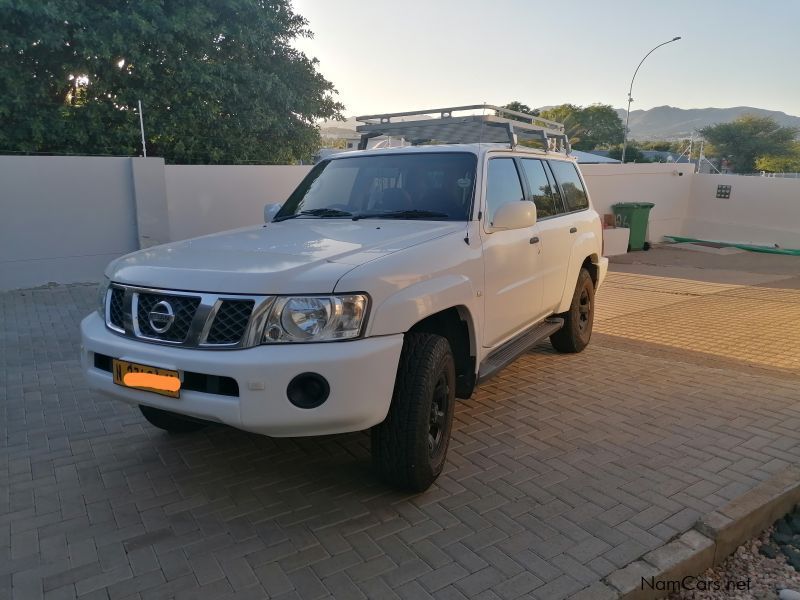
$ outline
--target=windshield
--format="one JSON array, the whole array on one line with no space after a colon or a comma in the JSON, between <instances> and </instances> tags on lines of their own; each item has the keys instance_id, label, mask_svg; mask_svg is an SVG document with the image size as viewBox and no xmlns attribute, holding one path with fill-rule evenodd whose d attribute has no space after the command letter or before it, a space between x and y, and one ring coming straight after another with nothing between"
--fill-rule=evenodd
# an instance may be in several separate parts
<instances>
[{"instance_id":1,"label":"windshield","mask_svg":"<svg viewBox=\"0 0 800 600\"><path fill-rule=\"evenodd\" d=\"M425 153L393 154L351 157L328 160L317 164L289 198L275 217L276 221L292 218L389 218L464 221L469 219L476 171L476 155L469 153L429 152Z\"/></svg>"}]
</instances>

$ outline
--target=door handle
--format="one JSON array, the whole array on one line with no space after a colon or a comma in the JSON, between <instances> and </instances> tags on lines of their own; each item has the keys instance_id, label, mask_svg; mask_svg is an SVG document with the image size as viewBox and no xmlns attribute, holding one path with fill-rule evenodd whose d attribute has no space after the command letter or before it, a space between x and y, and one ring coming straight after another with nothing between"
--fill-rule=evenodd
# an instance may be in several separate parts
<instances>
[{"instance_id":1,"label":"door handle","mask_svg":"<svg viewBox=\"0 0 800 600\"><path fill-rule=\"evenodd\" d=\"M572 234L577 232L577 228L575 227L571 227L570 229L570 233Z\"/></svg>"},{"instance_id":2,"label":"door handle","mask_svg":"<svg viewBox=\"0 0 800 600\"><path fill-rule=\"evenodd\" d=\"M535 236L533 237L531 237L529 241L530 244L535 244L539 243L540 240L539 237Z\"/></svg>"}]
</instances>

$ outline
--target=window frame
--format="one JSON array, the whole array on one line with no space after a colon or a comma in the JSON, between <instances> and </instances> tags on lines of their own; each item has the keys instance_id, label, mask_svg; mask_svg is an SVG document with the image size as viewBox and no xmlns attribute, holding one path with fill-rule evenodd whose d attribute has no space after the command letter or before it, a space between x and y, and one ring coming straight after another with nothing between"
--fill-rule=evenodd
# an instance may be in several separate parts
<instances>
[{"instance_id":1,"label":"window frame","mask_svg":"<svg viewBox=\"0 0 800 600\"><path fill-rule=\"evenodd\" d=\"M582 186L584 194L586 198L586 207L573 210L569 210L565 194L559 179L555 174L555 170L551 168L552 175L558 187L562 202L566 212L562 214L568 215L590 210L592 207L590 198L587 189L587 187L580 171L575 162L564 160L562 161L553 161L564 163L571 164ZM551 163L548 158L548 163Z\"/></svg>"},{"instance_id":2,"label":"window frame","mask_svg":"<svg viewBox=\"0 0 800 600\"><path fill-rule=\"evenodd\" d=\"M532 198L531 188L522 161L529 160L539 161L548 180L555 205L561 209L555 214L540 218L537 210L537 222L558 218L567 214L566 207L560 188L557 185L555 177L550 168L548 159L541 157L515 156L515 158L519 163L518 168L523 174L525 180L524 185L527 198Z\"/></svg>"},{"instance_id":3,"label":"window frame","mask_svg":"<svg viewBox=\"0 0 800 600\"><path fill-rule=\"evenodd\" d=\"M498 160L510 160L515 168L523 197L519 201L529 201L527 191L527 181L523 173L521 173L521 166L518 161L520 159L515 155L505 155L498 153L494 155L489 155L485 162L486 164L484 180L482 184L483 192L483 208L481 216L481 220L483 223L483 227L486 232L492 232L492 226L488 217L489 208L488 203L489 167L491 161Z\"/></svg>"},{"instance_id":4,"label":"window frame","mask_svg":"<svg viewBox=\"0 0 800 600\"><path fill-rule=\"evenodd\" d=\"M284 209L293 199L295 195L299 195L301 188L305 188L304 194L329 164L338 160L365 159L384 155L377 153L372 153L361 155L353 155L343 152L341 156L330 156L316 163L312 168L301 180L290 193L274 218L278 218L290 214L295 214L294 210L283 213ZM465 220L450 219L445 220L441 222L452 222L467 223L476 219L475 208L479 207L477 195L481 164L480 156L472 152L459 150L432 151L430 154L441 155L460 155L469 156L474 162L473 180L470 189L470 200ZM425 152L407 152L392 153L393 156L418 156L426 154ZM357 175L353 185L358 184L360 175Z\"/></svg>"}]
</instances>

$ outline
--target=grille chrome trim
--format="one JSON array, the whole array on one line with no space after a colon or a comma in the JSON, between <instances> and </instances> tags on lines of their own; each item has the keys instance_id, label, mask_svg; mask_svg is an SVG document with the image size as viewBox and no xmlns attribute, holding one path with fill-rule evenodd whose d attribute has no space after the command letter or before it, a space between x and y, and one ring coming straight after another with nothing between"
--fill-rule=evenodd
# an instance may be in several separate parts
<instances>
[{"instance_id":1,"label":"grille chrome trim","mask_svg":"<svg viewBox=\"0 0 800 600\"><path fill-rule=\"evenodd\" d=\"M206 313L205 317L196 314L196 318L202 322L203 326L198 338L198 345L207 345L206 342L208 335L222 303L221 299L217 298L211 306L209 306L202 301L198 309L198 313L202 312Z\"/></svg>"},{"instance_id":2,"label":"grille chrome trim","mask_svg":"<svg viewBox=\"0 0 800 600\"><path fill-rule=\"evenodd\" d=\"M165 291L157 293L132 290L132 297L131 314L134 336L140 339L174 345L188 344L192 338L193 327L201 302L201 294L176 294ZM174 297L184 298L190 303L195 300L197 303L191 311L190 322L182 339L169 339L170 328L163 332L163 336L147 322L142 323L140 317L140 296L150 296L148 303L157 300L156 304L161 301L156 299L163 296L165 302ZM147 328L157 335L147 333ZM176 321L180 315L177 311L175 317ZM148 311L145 304L144 310Z\"/></svg>"},{"instance_id":3,"label":"grille chrome trim","mask_svg":"<svg viewBox=\"0 0 800 600\"><path fill-rule=\"evenodd\" d=\"M260 304L251 297L242 297L220 296L216 301L210 311L199 339L199 346L204 347L222 348L234 346L239 342L209 342L208 338L212 331L220 314L220 310L225 302L252 302L249 312L248 319L244 326L240 340L245 347L257 345L263 325L263 321L266 316L266 312L272 307L272 301L266 302ZM255 333L254 338L249 335Z\"/></svg>"},{"instance_id":4,"label":"grille chrome trim","mask_svg":"<svg viewBox=\"0 0 800 600\"><path fill-rule=\"evenodd\" d=\"M113 331L120 333L125 333L125 329L120 327L113 322L111 305L112 303L114 290L110 285L106 292L104 303L104 319L107 327ZM124 306L125 300L123 291L123 322L124 320Z\"/></svg>"},{"instance_id":5,"label":"grille chrome trim","mask_svg":"<svg viewBox=\"0 0 800 600\"><path fill-rule=\"evenodd\" d=\"M106 296L105 305L105 321L107 328L118 334L145 342L177 347L201 349L239 349L259 345L260 335L263 325L274 302L275 296L200 293L134 286L112 283ZM169 297L184 297L188 300L199 300L191 319L186 336L181 342L148 335L142 331L139 321L139 295L147 295ZM208 343L207 339L223 301L251 301L253 305L239 341L227 343ZM116 326L111 322L111 302L112 294L114 289L123 291L123 312L124 330Z\"/></svg>"}]
</instances>

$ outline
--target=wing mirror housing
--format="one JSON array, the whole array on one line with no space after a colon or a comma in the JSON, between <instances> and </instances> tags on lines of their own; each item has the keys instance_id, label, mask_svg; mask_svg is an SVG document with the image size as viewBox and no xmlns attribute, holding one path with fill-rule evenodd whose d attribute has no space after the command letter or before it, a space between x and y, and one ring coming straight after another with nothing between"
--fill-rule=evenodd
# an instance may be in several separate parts
<instances>
[{"instance_id":1,"label":"wing mirror housing","mask_svg":"<svg viewBox=\"0 0 800 600\"><path fill-rule=\"evenodd\" d=\"M535 204L530 201L520 201L507 203L499 207L495 213L493 220L490 224L490 231L510 230L527 228L535 225L537 217Z\"/></svg>"},{"instance_id":2,"label":"wing mirror housing","mask_svg":"<svg viewBox=\"0 0 800 600\"><path fill-rule=\"evenodd\" d=\"M272 221L282 207L282 203L271 203L264 206L264 220L266 224Z\"/></svg>"}]
</instances>

